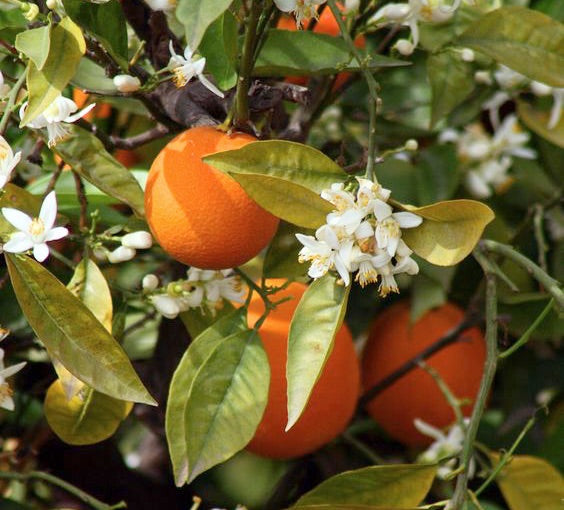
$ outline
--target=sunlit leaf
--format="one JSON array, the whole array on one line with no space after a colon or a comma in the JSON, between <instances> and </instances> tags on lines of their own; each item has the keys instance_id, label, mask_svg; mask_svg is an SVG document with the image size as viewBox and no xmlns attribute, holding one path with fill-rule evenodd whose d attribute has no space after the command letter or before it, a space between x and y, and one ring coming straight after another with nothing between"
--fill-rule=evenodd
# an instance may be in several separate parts
<instances>
[{"instance_id":1,"label":"sunlit leaf","mask_svg":"<svg viewBox=\"0 0 564 510\"><path fill-rule=\"evenodd\" d=\"M79 27L68 17L64 17L51 31L49 52L46 61L40 71L33 62L29 62L27 74L27 85L29 96L29 102L20 125L24 126L43 112L61 93L73 76L80 60L86 49L85 40Z\"/></svg>"},{"instance_id":2,"label":"sunlit leaf","mask_svg":"<svg viewBox=\"0 0 564 510\"><path fill-rule=\"evenodd\" d=\"M406 205L406 209L424 218L423 223L419 227L402 230L402 236L407 245L418 255L431 263L443 266L447 266L456 264L469 255L479 240L486 225L494 219L494 212L483 203L471 200L462 199L440 202L419 208Z\"/></svg>"},{"instance_id":3,"label":"sunlit leaf","mask_svg":"<svg viewBox=\"0 0 564 510\"><path fill-rule=\"evenodd\" d=\"M13 288L21 308L30 325L46 347L50 354L61 362L73 375L100 392L117 398L154 405L154 401L141 382L122 348L80 300L75 297L63 284L40 264L28 257L6 254L6 260Z\"/></svg>"},{"instance_id":4,"label":"sunlit leaf","mask_svg":"<svg viewBox=\"0 0 564 510\"><path fill-rule=\"evenodd\" d=\"M229 301L224 301L220 310L211 310L205 306L201 309L190 309L179 314L179 317L182 321L191 337L195 338L201 334L205 330L213 325L226 315L231 315L235 308Z\"/></svg>"},{"instance_id":5,"label":"sunlit leaf","mask_svg":"<svg viewBox=\"0 0 564 510\"><path fill-rule=\"evenodd\" d=\"M548 128L550 113L536 110L533 106L525 102L518 101L518 114L520 118L527 127L542 137L561 148L564 148L564 115L562 115L557 125L550 129Z\"/></svg>"},{"instance_id":6,"label":"sunlit leaf","mask_svg":"<svg viewBox=\"0 0 564 510\"><path fill-rule=\"evenodd\" d=\"M395 465L373 466L352 471L344 472L326 480L311 491L302 496L292 508L299 509L311 508L315 505L334 505L336 509L350 504L354 508L365 506L369 508L379 508L386 507L395 508L414 507L422 502L429 491L436 474L436 466L411 464L409 465Z\"/></svg>"},{"instance_id":7,"label":"sunlit leaf","mask_svg":"<svg viewBox=\"0 0 564 510\"><path fill-rule=\"evenodd\" d=\"M41 198L33 195L27 191L11 183L7 183L3 189L3 193L0 191L0 208L5 207L18 209L33 217L38 215L41 205ZM10 233L16 229L0 214L0 235Z\"/></svg>"},{"instance_id":8,"label":"sunlit leaf","mask_svg":"<svg viewBox=\"0 0 564 510\"><path fill-rule=\"evenodd\" d=\"M24 31L18 34L16 38L15 45L16 49L24 54L32 60L38 70L41 70L45 64L49 53L51 29L51 24Z\"/></svg>"},{"instance_id":9,"label":"sunlit leaf","mask_svg":"<svg viewBox=\"0 0 564 510\"><path fill-rule=\"evenodd\" d=\"M229 7L233 0L207 0L203 2L200 0L178 0L176 11L176 17L184 27L188 47L195 51L198 48L206 30L212 23L216 19Z\"/></svg>"},{"instance_id":10,"label":"sunlit leaf","mask_svg":"<svg viewBox=\"0 0 564 510\"><path fill-rule=\"evenodd\" d=\"M72 168L87 180L104 192L128 205L140 216L144 216L144 194L142 188L131 172L108 153L98 138L84 129L73 126L72 133L67 139L57 144L55 150Z\"/></svg>"},{"instance_id":11,"label":"sunlit leaf","mask_svg":"<svg viewBox=\"0 0 564 510\"><path fill-rule=\"evenodd\" d=\"M482 52L499 62L532 79L556 87L564 87L564 25L540 12L517 6L506 6L491 12L475 21L462 35L457 41L459 45L477 50Z\"/></svg>"},{"instance_id":12,"label":"sunlit leaf","mask_svg":"<svg viewBox=\"0 0 564 510\"><path fill-rule=\"evenodd\" d=\"M247 330L232 335L222 340L199 368L193 380L185 411L185 426L188 467L187 483L189 483L209 468L226 460L240 450L251 440L262 417L267 402L270 370L267 358L257 333L253 330Z\"/></svg>"},{"instance_id":13,"label":"sunlit leaf","mask_svg":"<svg viewBox=\"0 0 564 510\"><path fill-rule=\"evenodd\" d=\"M132 408L132 403L115 399L87 387L83 388L80 392L68 400L60 380L55 380L48 389L45 399L44 408L45 416L50 427L64 442L74 445L84 445L97 443L113 435L122 421L126 418Z\"/></svg>"},{"instance_id":14,"label":"sunlit leaf","mask_svg":"<svg viewBox=\"0 0 564 510\"><path fill-rule=\"evenodd\" d=\"M188 401L194 380L200 367L222 340L236 332L246 330L245 309L239 309L218 320L194 339L182 358L175 371L171 382L166 412L166 435L174 473L175 482L179 486L185 483L188 477L188 462L186 436L186 416Z\"/></svg>"},{"instance_id":15,"label":"sunlit leaf","mask_svg":"<svg viewBox=\"0 0 564 510\"><path fill-rule=\"evenodd\" d=\"M315 281L308 287L297 307L290 325L288 345L288 357L286 369L288 402L288 420L287 429L291 428L301 416L308 402L315 385L319 378L330 354L335 336L342 324L347 305L347 301L351 286L337 285L338 276L328 273Z\"/></svg>"},{"instance_id":16,"label":"sunlit leaf","mask_svg":"<svg viewBox=\"0 0 564 510\"><path fill-rule=\"evenodd\" d=\"M511 510L561 510L564 494L564 480L556 468L541 458L525 455L515 455L501 472L496 481L508 505ZM499 461L499 456L495 455L494 459Z\"/></svg>"}]
</instances>

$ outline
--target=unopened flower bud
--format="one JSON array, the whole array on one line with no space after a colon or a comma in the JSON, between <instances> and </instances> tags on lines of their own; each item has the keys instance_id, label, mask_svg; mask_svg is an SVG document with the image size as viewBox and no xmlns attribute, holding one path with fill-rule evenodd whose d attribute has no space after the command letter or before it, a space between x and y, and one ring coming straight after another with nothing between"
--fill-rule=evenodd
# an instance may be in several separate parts
<instances>
[{"instance_id":1,"label":"unopened flower bud","mask_svg":"<svg viewBox=\"0 0 564 510\"><path fill-rule=\"evenodd\" d=\"M164 294L152 296L151 300L158 312L162 314L165 318L173 319L178 316L181 310L177 298L176 298Z\"/></svg>"},{"instance_id":2,"label":"unopened flower bud","mask_svg":"<svg viewBox=\"0 0 564 510\"><path fill-rule=\"evenodd\" d=\"M108 261L111 263L117 263L124 262L130 260L135 256L136 250L132 248L124 246L120 246L107 254Z\"/></svg>"},{"instance_id":3,"label":"unopened flower bud","mask_svg":"<svg viewBox=\"0 0 564 510\"><path fill-rule=\"evenodd\" d=\"M57 8L57 0L47 0L46 3L47 8L51 10L53 10Z\"/></svg>"},{"instance_id":4,"label":"unopened flower bud","mask_svg":"<svg viewBox=\"0 0 564 510\"><path fill-rule=\"evenodd\" d=\"M463 61L468 62L473 62L475 59L475 55L473 50L469 48L464 48L461 52L461 57Z\"/></svg>"},{"instance_id":5,"label":"unopened flower bud","mask_svg":"<svg viewBox=\"0 0 564 510\"><path fill-rule=\"evenodd\" d=\"M492 83L492 79L489 71L478 71L474 74L474 78L477 83L479 83L487 85L491 85Z\"/></svg>"},{"instance_id":6,"label":"unopened flower bud","mask_svg":"<svg viewBox=\"0 0 564 510\"><path fill-rule=\"evenodd\" d=\"M537 96L547 96L552 94L553 88L543 83L536 81L532 81L530 85L531 91Z\"/></svg>"},{"instance_id":7,"label":"unopened flower bud","mask_svg":"<svg viewBox=\"0 0 564 510\"><path fill-rule=\"evenodd\" d=\"M39 13L39 8L37 5L29 3L23 3L19 5L22 11L24 16L28 21L32 21L36 18Z\"/></svg>"},{"instance_id":8,"label":"unopened flower bud","mask_svg":"<svg viewBox=\"0 0 564 510\"><path fill-rule=\"evenodd\" d=\"M395 47L400 54L406 56L410 56L413 52L415 48L413 44L413 43L406 39L401 39L396 42Z\"/></svg>"},{"instance_id":9,"label":"unopened flower bud","mask_svg":"<svg viewBox=\"0 0 564 510\"><path fill-rule=\"evenodd\" d=\"M384 6L382 14L388 19L394 21L399 21L403 19L410 14L411 9L408 4L392 4L394 3Z\"/></svg>"},{"instance_id":10,"label":"unopened flower bud","mask_svg":"<svg viewBox=\"0 0 564 510\"><path fill-rule=\"evenodd\" d=\"M415 139L408 139L405 145L406 150L411 151L415 151L419 148L418 143Z\"/></svg>"},{"instance_id":11,"label":"unopened flower bud","mask_svg":"<svg viewBox=\"0 0 564 510\"><path fill-rule=\"evenodd\" d=\"M152 237L150 233L145 231L137 231L125 235L122 237L121 242L122 246L129 248L138 249L146 249L151 248L153 242Z\"/></svg>"},{"instance_id":12,"label":"unopened flower bud","mask_svg":"<svg viewBox=\"0 0 564 510\"><path fill-rule=\"evenodd\" d=\"M157 276L153 274L148 274L146 275L145 275L142 281L142 288L147 291L151 291L156 289L159 285L159 280Z\"/></svg>"},{"instance_id":13,"label":"unopened flower bud","mask_svg":"<svg viewBox=\"0 0 564 510\"><path fill-rule=\"evenodd\" d=\"M173 10L176 6L177 0L145 0L148 5L155 11L168 11Z\"/></svg>"},{"instance_id":14,"label":"unopened flower bud","mask_svg":"<svg viewBox=\"0 0 564 510\"><path fill-rule=\"evenodd\" d=\"M134 92L140 88L141 84L140 80L136 77L125 74L116 75L113 79L113 82L116 87L118 91L125 93Z\"/></svg>"}]
</instances>

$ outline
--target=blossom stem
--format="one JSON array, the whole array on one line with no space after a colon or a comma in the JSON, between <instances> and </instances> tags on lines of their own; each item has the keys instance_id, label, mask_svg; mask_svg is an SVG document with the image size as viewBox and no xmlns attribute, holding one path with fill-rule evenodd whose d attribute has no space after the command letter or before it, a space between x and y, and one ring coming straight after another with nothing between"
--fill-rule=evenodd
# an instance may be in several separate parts
<instances>
[{"instance_id":1,"label":"blossom stem","mask_svg":"<svg viewBox=\"0 0 564 510\"><path fill-rule=\"evenodd\" d=\"M366 58L359 49L355 46L354 42L343 21L341 12L336 4L336 0L328 0L328 4L338 24L342 36L349 46L351 51L358 63L365 77L368 87L370 95L369 108L369 126L368 153L366 171L365 177L377 183L377 179L374 172L376 145L375 141L376 131L376 121L377 109L379 101L378 94L379 85L374 78L368 67Z\"/></svg>"},{"instance_id":2,"label":"blossom stem","mask_svg":"<svg viewBox=\"0 0 564 510\"><path fill-rule=\"evenodd\" d=\"M20 76L17 81L13 86L8 97L7 105L6 103L4 111L2 118L0 122L0 135L3 135L6 129L13 107L16 102L19 91L23 85L26 78L26 72L24 71Z\"/></svg>"},{"instance_id":3,"label":"blossom stem","mask_svg":"<svg viewBox=\"0 0 564 510\"><path fill-rule=\"evenodd\" d=\"M0 472L0 479L14 480L26 483L31 480L40 480L60 488L71 494L91 507L97 510L114 510L127 507L124 501L120 502L114 505L108 505L88 494L77 487L53 475L39 471L33 471L26 473L21 473L6 471Z\"/></svg>"},{"instance_id":4,"label":"blossom stem","mask_svg":"<svg viewBox=\"0 0 564 510\"><path fill-rule=\"evenodd\" d=\"M486 319L486 360L478 394L466 432L463 448L459 458L459 465L465 468L458 477L453 497L451 501L451 509L456 510L463 509L467 496L467 487L469 475L468 467L473 450L476 436L485 407L486 401L496 372L498 357L497 336L498 332L497 313L497 285L495 272L492 267L489 260L479 246L473 253L475 259L481 266L484 272L486 280L486 303L485 307Z\"/></svg>"}]
</instances>

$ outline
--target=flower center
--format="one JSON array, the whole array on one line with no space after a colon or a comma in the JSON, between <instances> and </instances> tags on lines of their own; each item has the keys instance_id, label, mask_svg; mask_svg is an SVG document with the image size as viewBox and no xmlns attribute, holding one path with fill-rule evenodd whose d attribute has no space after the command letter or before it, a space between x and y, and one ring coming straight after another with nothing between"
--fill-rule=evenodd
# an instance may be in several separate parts
<instances>
[{"instance_id":1,"label":"flower center","mask_svg":"<svg viewBox=\"0 0 564 510\"><path fill-rule=\"evenodd\" d=\"M178 67L172 70L173 74L173 81L176 87L180 88L186 85L187 81L187 79L184 72L183 73L182 67Z\"/></svg>"},{"instance_id":2,"label":"flower center","mask_svg":"<svg viewBox=\"0 0 564 510\"><path fill-rule=\"evenodd\" d=\"M45 231L45 226L43 220L39 218L34 218L31 223L28 230L30 234L33 238L37 238L43 235Z\"/></svg>"},{"instance_id":3,"label":"flower center","mask_svg":"<svg viewBox=\"0 0 564 510\"><path fill-rule=\"evenodd\" d=\"M0 404L2 404L6 399L11 397L13 395L13 391L8 384L6 382L0 385Z\"/></svg>"}]
</instances>

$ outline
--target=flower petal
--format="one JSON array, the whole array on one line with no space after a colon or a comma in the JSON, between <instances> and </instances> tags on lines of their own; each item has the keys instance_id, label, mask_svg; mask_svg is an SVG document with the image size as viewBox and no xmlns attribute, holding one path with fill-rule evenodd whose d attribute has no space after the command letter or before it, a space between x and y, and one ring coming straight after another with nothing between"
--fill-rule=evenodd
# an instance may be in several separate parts
<instances>
[{"instance_id":1,"label":"flower petal","mask_svg":"<svg viewBox=\"0 0 564 510\"><path fill-rule=\"evenodd\" d=\"M415 214L408 212L396 212L398 213L393 213L393 217L398 223L401 228L413 228L418 226L423 222L423 218Z\"/></svg>"},{"instance_id":2,"label":"flower petal","mask_svg":"<svg viewBox=\"0 0 564 510\"><path fill-rule=\"evenodd\" d=\"M33 248L33 255L35 259L39 262L43 262L49 255L49 249L46 243L38 243L40 244L35 244Z\"/></svg>"},{"instance_id":3,"label":"flower petal","mask_svg":"<svg viewBox=\"0 0 564 510\"><path fill-rule=\"evenodd\" d=\"M28 363L26 362L21 362L14 365L12 365L0 371L2 377L6 379L7 378L15 374L21 370Z\"/></svg>"},{"instance_id":4,"label":"flower petal","mask_svg":"<svg viewBox=\"0 0 564 510\"><path fill-rule=\"evenodd\" d=\"M56 218L57 212L57 204L55 191L53 190L46 196L42 204L40 212L39 217L43 222L45 230L48 231L53 227Z\"/></svg>"},{"instance_id":5,"label":"flower petal","mask_svg":"<svg viewBox=\"0 0 564 510\"><path fill-rule=\"evenodd\" d=\"M33 242L30 236L23 232L19 232L12 235L11 239L3 245L3 251L10 253L20 253L25 252L33 247Z\"/></svg>"},{"instance_id":6,"label":"flower petal","mask_svg":"<svg viewBox=\"0 0 564 510\"><path fill-rule=\"evenodd\" d=\"M224 93L220 90L210 81L201 73L198 73L198 77L201 83L210 91L216 95L222 98L224 98Z\"/></svg>"},{"instance_id":7,"label":"flower petal","mask_svg":"<svg viewBox=\"0 0 564 510\"><path fill-rule=\"evenodd\" d=\"M24 232L28 231L32 221L32 218L18 209L8 208L2 208L2 213L5 219L13 226L19 230Z\"/></svg>"},{"instance_id":8,"label":"flower petal","mask_svg":"<svg viewBox=\"0 0 564 510\"><path fill-rule=\"evenodd\" d=\"M66 227L55 227L50 230L47 234L45 238L45 241L52 241L60 239L68 235L69 231Z\"/></svg>"}]
</instances>

